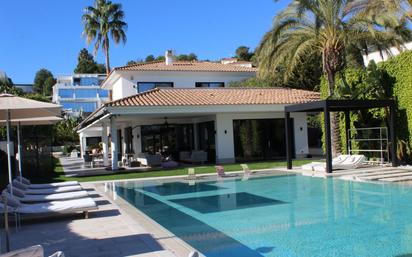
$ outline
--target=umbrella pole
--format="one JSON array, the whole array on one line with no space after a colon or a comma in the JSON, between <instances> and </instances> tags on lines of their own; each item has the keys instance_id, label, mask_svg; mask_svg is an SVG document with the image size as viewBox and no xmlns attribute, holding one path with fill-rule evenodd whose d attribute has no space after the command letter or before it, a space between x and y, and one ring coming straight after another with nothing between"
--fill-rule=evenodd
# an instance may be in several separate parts
<instances>
[{"instance_id":1,"label":"umbrella pole","mask_svg":"<svg viewBox=\"0 0 412 257\"><path fill-rule=\"evenodd\" d=\"M19 171L20 181L22 181L22 161L21 138L20 126L20 122L18 122L17 128L17 132L18 148L18 152L19 160L18 158Z\"/></svg>"},{"instance_id":2,"label":"umbrella pole","mask_svg":"<svg viewBox=\"0 0 412 257\"><path fill-rule=\"evenodd\" d=\"M10 110L7 110L7 147L8 166L8 170L10 189L12 196L13 194L12 177L11 157L11 153L10 138Z\"/></svg>"}]
</instances>

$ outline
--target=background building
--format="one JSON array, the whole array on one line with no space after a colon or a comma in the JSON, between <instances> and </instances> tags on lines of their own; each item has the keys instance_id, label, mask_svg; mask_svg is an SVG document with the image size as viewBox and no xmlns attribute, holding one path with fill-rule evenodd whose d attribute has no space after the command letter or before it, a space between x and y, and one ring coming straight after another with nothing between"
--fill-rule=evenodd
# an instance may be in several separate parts
<instances>
[{"instance_id":1,"label":"background building","mask_svg":"<svg viewBox=\"0 0 412 257\"><path fill-rule=\"evenodd\" d=\"M65 112L71 116L88 115L94 111L104 103L108 101L108 91L100 88L100 84L107 76L103 74L74 74L76 75L62 76L58 76L56 85L53 88L53 102L62 105Z\"/></svg>"}]
</instances>

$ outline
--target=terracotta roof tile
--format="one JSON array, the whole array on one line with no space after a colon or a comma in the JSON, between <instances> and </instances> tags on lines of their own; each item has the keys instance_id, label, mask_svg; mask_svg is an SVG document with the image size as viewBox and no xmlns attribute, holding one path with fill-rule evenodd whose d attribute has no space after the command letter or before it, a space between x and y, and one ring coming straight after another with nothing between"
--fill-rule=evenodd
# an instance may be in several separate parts
<instances>
[{"instance_id":1,"label":"terracotta roof tile","mask_svg":"<svg viewBox=\"0 0 412 257\"><path fill-rule=\"evenodd\" d=\"M217 63L213 62L203 62L195 61L191 62L175 61L170 65L166 65L165 61L154 61L156 62L142 63L119 67L117 67L113 70L122 71L180 71L203 72L256 72L258 69L251 67L247 67Z\"/></svg>"},{"instance_id":2,"label":"terracotta roof tile","mask_svg":"<svg viewBox=\"0 0 412 257\"><path fill-rule=\"evenodd\" d=\"M218 105L240 105L287 104L293 104L317 101L320 99L320 94L316 92L286 88L221 88L217 89L203 88L179 89L181 88L158 88L152 90L114 101L107 103L106 106L114 107L149 106L195 106Z\"/></svg>"}]
</instances>

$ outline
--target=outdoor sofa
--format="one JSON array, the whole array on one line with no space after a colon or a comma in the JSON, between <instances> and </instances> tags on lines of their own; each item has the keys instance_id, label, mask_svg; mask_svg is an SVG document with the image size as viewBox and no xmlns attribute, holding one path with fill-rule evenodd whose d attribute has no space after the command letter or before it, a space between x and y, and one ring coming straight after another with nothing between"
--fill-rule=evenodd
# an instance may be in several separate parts
<instances>
[{"instance_id":1,"label":"outdoor sofa","mask_svg":"<svg viewBox=\"0 0 412 257\"><path fill-rule=\"evenodd\" d=\"M200 163L202 164L207 161L207 152L199 150L194 150L190 152L188 151L183 151L179 153L179 160L183 162L194 163Z\"/></svg>"},{"instance_id":2,"label":"outdoor sofa","mask_svg":"<svg viewBox=\"0 0 412 257\"><path fill-rule=\"evenodd\" d=\"M151 166L149 167L160 166L162 163L162 156L159 154L155 154L143 153L139 153L137 156L136 160L142 165L145 166Z\"/></svg>"}]
</instances>

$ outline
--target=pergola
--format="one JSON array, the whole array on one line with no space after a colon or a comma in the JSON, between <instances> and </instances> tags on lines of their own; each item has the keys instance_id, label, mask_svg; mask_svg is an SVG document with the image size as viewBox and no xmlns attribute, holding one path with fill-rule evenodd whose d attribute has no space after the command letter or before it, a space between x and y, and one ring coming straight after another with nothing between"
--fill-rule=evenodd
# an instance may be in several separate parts
<instances>
[{"instance_id":1,"label":"pergola","mask_svg":"<svg viewBox=\"0 0 412 257\"><path fill-rule=\"evenodd\" d=\"M348 140L349 138L348 131L350 127L350 111L379 108L390 108L389 135L389 141L391 145L390 150L390 154L392 161L392 166L397 167L395 129L394 131L396 112L395 100L324 100L319 101L306 103L287 106L285 108L286 146L287 158L287 168L292 170L292 130L290 113L295 112L322 112L324 116L326 156L326 172L331 173L333 168L332 163L331 137L330 116L331 112L345 112L345 126L347 145L348 146Z\"/></svg>"}]
</instances>

